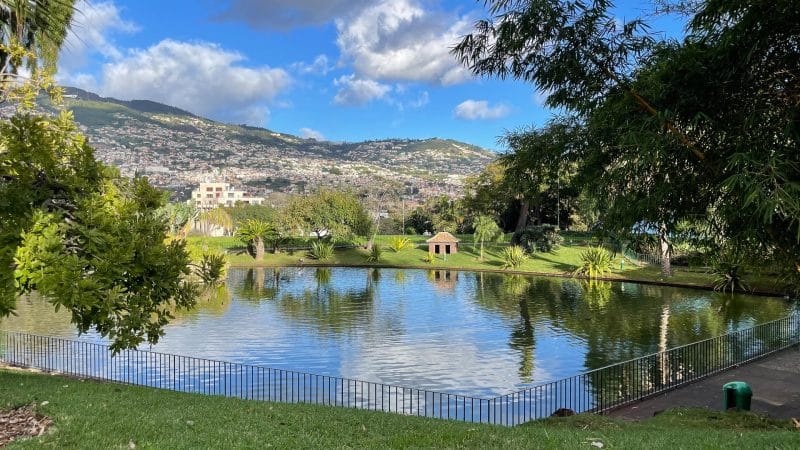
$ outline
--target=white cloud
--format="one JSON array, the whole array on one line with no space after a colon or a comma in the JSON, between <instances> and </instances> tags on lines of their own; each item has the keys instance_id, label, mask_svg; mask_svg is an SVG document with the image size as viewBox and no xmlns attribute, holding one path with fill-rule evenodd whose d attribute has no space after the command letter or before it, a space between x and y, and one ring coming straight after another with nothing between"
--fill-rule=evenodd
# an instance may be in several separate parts
<instances>
[{"instance_id":1,"label":"white cloud","mask_svg":"<svg viewBox=\"0 0 800 450\"><path fill-rule=\"evenodd\" d=\"M510 113L510 109L507 105L501 104L490 107L488 101L484 100L472 100L471 99L463 102L456 106L454 112L457 117L468 120L479 120L496 119L504 117Z\"/></svg>"},{"instance_id":2,"label":"white cloud","mask_svg":"<svg viewBox=\"0 0 800 450\"><path fill-rule=\"evenodd\" d=\"M429 94L427 91L423 91L416 100L409 102L409 106L413 108L420 108L428 104L430 100Z\"/></svg>"},{"instance_id":3,"label":"white cloud","mask_svg":"<svg viewBox=\"0 0 800 450\"><path fill-rule=\"evenodd\" d=\"M294 27L323 24L368 4L373 0L221 0L217 0L217 3L223 3L225 8L215 17L220 20L243 22L254 28L290 29Z\"/></svg>"},{"instance_id":4,"label":"white cloud","mask_svg":"<svg viewBox=\"0 0 800 450\"><path fill-rule=\"evenodd\" d=\"M292 64L291 68L299 73L304 74L326 75L335 68L330 62L328 56L320 53L310 64L304 62L300 62Z\"/></svg>"},{"instance_id":5,"label":"white cloud","mask_svg":"<svg viewBox=\"0 0 800 450\"><path fill-rule=\"evenodd\" d=\"M445 85L459 83L469 78L469 74L450 53L450 48L456 44L460 37L472 29L471 19L465 16L459 17L452 14L436 13L425 10L416 0L381 0L351 15L336 19L338 34L337 42L344 60L351 63L359 76L375 80L424 82Z\"/></svg>"},{"instance_id":6,"label":"white cloud","mask_svg":"<svg viewBox=\"0 0 800 450\"><path fill-rule=\"evenodd\" d=\"M268 107L275 97L287 89L292 81L287 72L281 69L265 67L250 68L240 65L246 58L239 53L226 50L215 44L198 42L193 43L165 40L149 48L142 50L134 50L117 60L104 65L99 90L102 95L126 99L149 99L185 109L196 114L230 122L241 122L253 125L265 125L269 111Z\"/></svg>"},{"instance_id":7,"label":"white cloud","mask_svg":"<svg viewBox=\"0 0 800 450\"><path fill-rule=\"evenodd\" d=\"M68 34L61 52L59 62L61 69L68 72L86 65L89 55L95 53L99 54L108 59L116 59L122 57L122 53L113 42L111 36L116 33L135 33L139 28L133 23L122 19L120 11L113 2L107 1L96 3L83 0L76 4L76 12Z\"/></svg>"},{"instance_id":8,"label":"white cloud","mask_svg":"<svg viewBox=\"0 0 800 450\"><path fill-rule=\"evenodd\" d=\"M391 87L373 80L356 78L354 74L340 77L334 81L334 85L340 88L334 98L334 103L342 105L355 106L360 106L368 103L373 100L382 98L391 91Z\"/></svg>"},{"instance_id":9,"label":"white cloud","mask_svg":"<svg viewBox=\"0 0 800 450\"><path fill-rule=\"evenodd\" d=\"M325 139L322 133L316 130L309 128L304 127L299 129L300 136L305 139L313 139L319 141L324 141Z\"/></svg>"}]
</instances>

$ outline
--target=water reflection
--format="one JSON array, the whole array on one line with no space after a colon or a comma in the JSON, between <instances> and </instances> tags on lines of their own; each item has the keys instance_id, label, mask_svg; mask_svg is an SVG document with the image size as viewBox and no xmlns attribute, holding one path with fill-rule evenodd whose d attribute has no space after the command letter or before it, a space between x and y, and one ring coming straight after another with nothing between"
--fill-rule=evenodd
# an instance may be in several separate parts
<instances>
[{"instance_id":1,"label":"water reflection","mask_svg":"<svg viewBox=\"0 0 800 450\"><path fill-rule=\"evenodd\" d=\"M404 270L328 268L230 269L227 287L207 294L193 311L177 313L156 351L249 363L476 395L505 393L518 387L574 374L750 326L784 316L793 306L781 300L643 285L442 270ZM19 315L0 322L2 328L47 335L75 336L67 314L56 314L43 299L31 298L20 301ZM682 368L663 363L641 383L662 381Z\"/></svg>"}]
</instances>

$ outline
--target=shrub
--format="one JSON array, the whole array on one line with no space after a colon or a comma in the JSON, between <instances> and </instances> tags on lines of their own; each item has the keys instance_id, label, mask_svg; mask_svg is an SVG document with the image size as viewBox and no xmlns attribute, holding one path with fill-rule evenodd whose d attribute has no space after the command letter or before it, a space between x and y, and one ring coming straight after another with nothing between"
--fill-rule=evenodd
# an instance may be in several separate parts
<instances>
[{"instance_id":1,"label":"shrub","mask_svg":"<svg viewBox=\"0 0 800 450\"><path fill-rule=\"evenodd\" d=\"M369 253L367 257L367 261L370 262L377 262L380 260L382 253L382 249L380 245L375 244L371 248Z\"/></svg>"},{"instance_id":2,"label":"shrub","mask_svg":"<svg viewBox=\"0 0 800 450\"><path fill-rule=\"evenodd\" d=\"M749 290L749 288L743 279L743 274L744 258L736 252L728 251L723 251L711 257L710 261L711 269L711 273L714 278L713 284L714 290L724 292L729 291L732 293L736 290Z\"/></svg>"},{"instance_id":3,"label":"shrub","mask_svg":"<svg viewBox=\"0 0 800 450\"><path fill-rule=\"evenodd\" d=\"M392 237L389 242L388 246L391 250L395 252L399 252L405 249L411 248L413 246L411 242L408 238L400 237Z\"/></svg>"},{"instance_id":4,"label":"shrub","mask_svg":"<svg viewBox=\"0 0 800 450\"><path fill-rule=\"evenodd\" d=\"M503 263L502 267L505 269L515 269L522 265L523 262L527 259L527 255L525 251L522 247L516 245L505 248L501 254L501 256Z\"/></svg>"},{"instance_id":5,"label":"shrub","mask_svg":"<svg viewBox=\"0 0 800 450\"><path fill-rule=\"evenodd\" d=\"M323 241L316 241L312 243L311 248L308 254L309 257L320 261L325 261L329 259L333 256L334 251L334 247L332 243L327 242Z\"/></svg>"},{"instance_id":6,"label":"shrub","mask_svg":"<svg viewBox=\"0 0 800 450\"><path fill-rule=\"evenodd\" d=\"M436 262L436 257L434 253L429 251L425 257L424 256L423 261L429 264L432 264Z\"/></svg>"},{"instance_id":7,"label":"shrub","mask_svg":"<svg viewBox=\"0 0 800 450\"><path fill-rule=\"evenodd\" d=\"M227 259L225 254L214 252L208 252L201 255L199 263L195 265L195 272L205 286L220 286L224 281L227 268Z\"/></svg>"},{"instance_id":8,"label":"shrub","mask_svg":"<svg viewBox=\"0 0 800 450\"><path fill-rule=\"evenodd\" d=\"M581 264L574 272L575 275L582 275L591 278L597 278L611 272L612 257L604 247L591 247L580 254Z\"/></svg>"},{"instance_id":9,"label":"shrub","mask_svg":"<svg viewBox=\"0 0 800 450\"><path fill-rule=\"evenodd\" d=\"M527 251L532 253L537 251L546 252L550 252L558 249L563 242L563 237L561 236L557 227L553 225L539 225L529 227L522 231L517 238L520 245Z\"/></svg>"}]
</instances>

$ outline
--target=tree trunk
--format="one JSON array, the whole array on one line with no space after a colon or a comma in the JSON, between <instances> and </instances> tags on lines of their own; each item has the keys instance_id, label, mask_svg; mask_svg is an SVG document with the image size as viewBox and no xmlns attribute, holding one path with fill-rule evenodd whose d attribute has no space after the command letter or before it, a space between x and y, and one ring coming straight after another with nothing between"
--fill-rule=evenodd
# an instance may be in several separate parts
<instances>
[{"instance_id":1,"label":"tree trunk","mask_svg":"<svg viewBox=\"0 0 800 450\"><path fill-rule=\"evenodd\" d=\"M515 233L520 233L526 228L529 214L529 204L528 200L521 200L519 216L517 222L515 229Z\"/></svg>"},{"instance_id":2,"label":"tree trunk","mask_svg":"<svg viewBox=\"0 0 800 450\"><path fill-rule=\"evenodd\" d=\"M262 239L257 237L254 241L255 251L255 260L258 261L262 261L264 256L265 251L264 250L264 243Z\"/></svg>"},{"instance_id":3,"label":"tree trunk","mask_svg":"<svg viewBox=\"0 0 800 450\"><path fill-rule=\"evenodd\" d=\"M661 259L662 275L666 277L671 276L671 255L670 244L666 224L662 223L659 228L660 255Z\"/></svg>"}]
</instances>

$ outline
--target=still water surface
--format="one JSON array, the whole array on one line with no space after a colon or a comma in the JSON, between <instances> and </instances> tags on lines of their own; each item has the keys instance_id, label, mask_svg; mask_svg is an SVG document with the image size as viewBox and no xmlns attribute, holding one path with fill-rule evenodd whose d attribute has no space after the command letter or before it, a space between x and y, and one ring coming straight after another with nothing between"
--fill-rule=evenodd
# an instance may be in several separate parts
<instances>
[{"instance_id":1,"label":"still water surface","mask_svg":"<svg viewBox=\"0 0 800 450\"><path fill-rule=\"evenodd\" d=\"M227 290L219 298L203 302L193 311L180 313L168 327L156 351L280 368L474 396L494 396L537 383L559 378L776 319L797 307L781 299L622 283L589 283L579 280L454 271L334 268L286 268L278 269L230 269ZM51 306L40 299L30 298L19 301L18 315L0 322L1 329L72 338L77 336L65 313L54 313ZM97 335L81 335L80 340L103 342Z\"/></svg>"}]
</instances>

